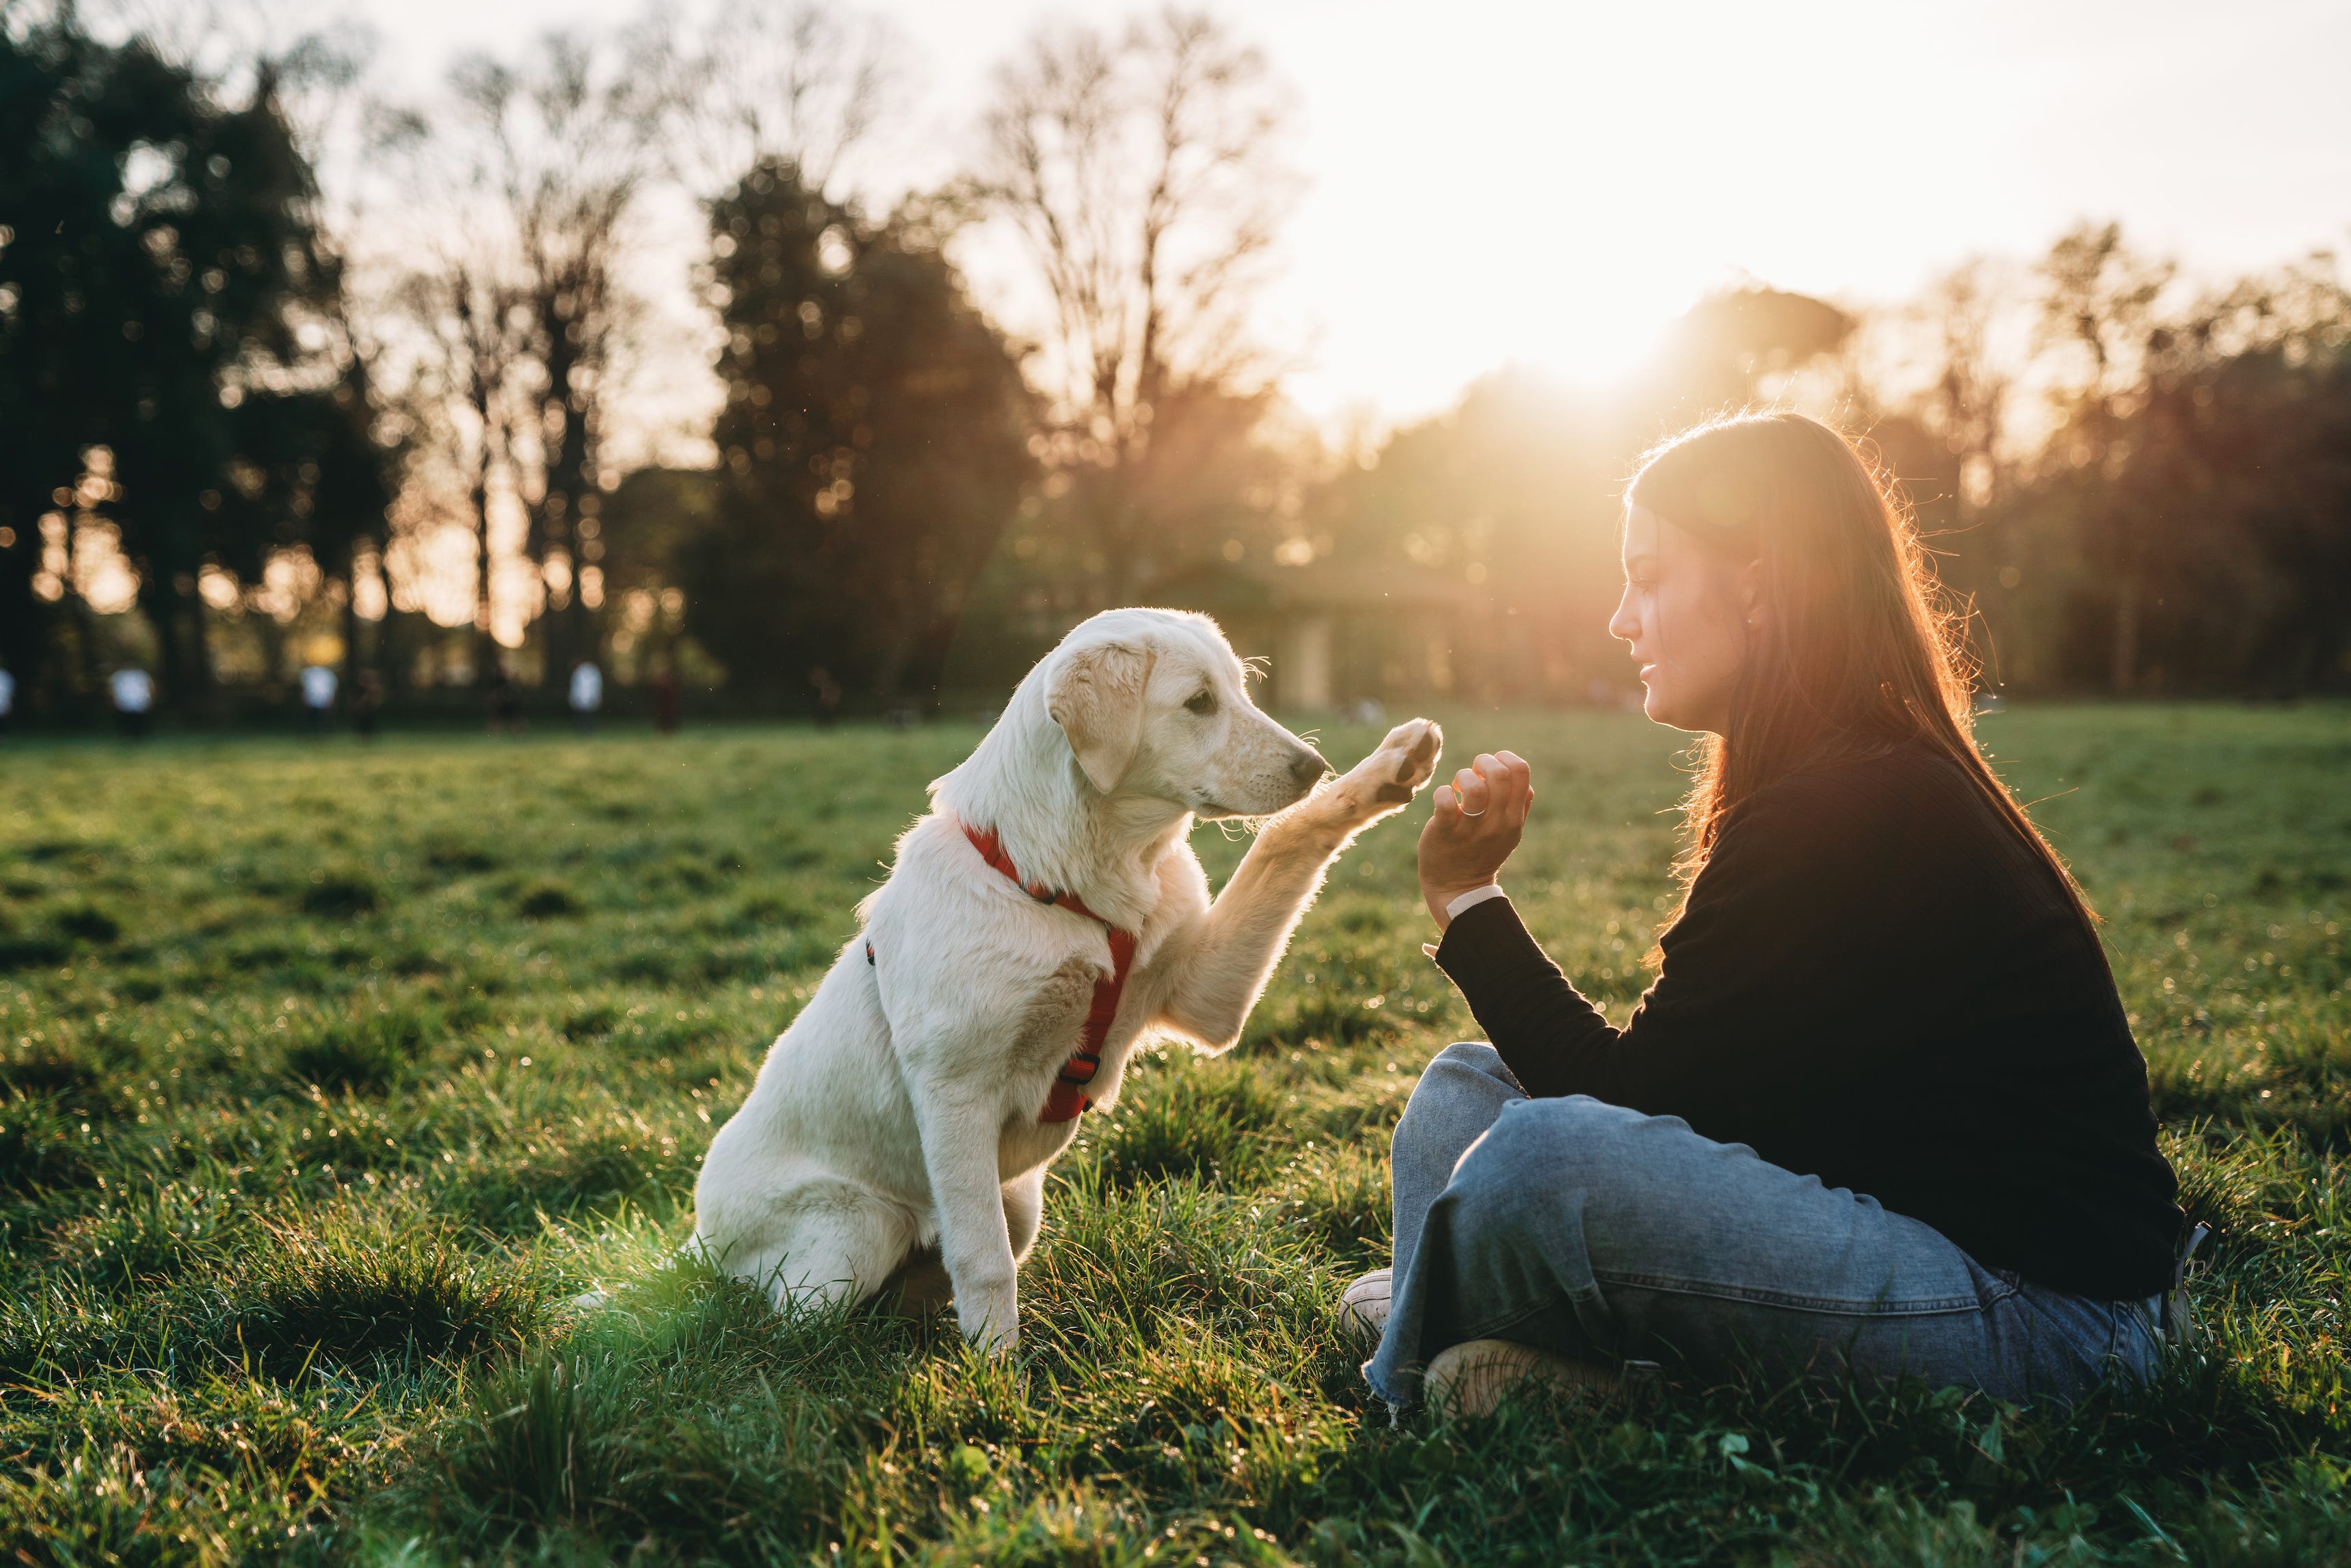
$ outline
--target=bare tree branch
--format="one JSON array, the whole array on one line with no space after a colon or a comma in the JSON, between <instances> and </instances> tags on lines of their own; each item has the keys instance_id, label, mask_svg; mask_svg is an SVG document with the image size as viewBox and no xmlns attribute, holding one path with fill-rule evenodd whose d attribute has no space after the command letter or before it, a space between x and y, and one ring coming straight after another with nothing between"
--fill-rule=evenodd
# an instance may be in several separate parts
<instances>
[{"instance_id":1,"label":"bare tree branch","mask_svg":"<svg viewBox=\"0 0 2351 1568\"><path fill-rule=\"evenodd\" d=\"M854 163L898 109L903 82L895 62L906 53L903 41L879 19L845 16L819 4L778 5L769 0L705 0L666 15L658 35L649 34L645 57L670 79L671 116L664 139L670 172L688 190L705 197L726 188L758 162L771 159L794 163L810 188L841 200L841 182L853 183Z\"/></svg>"},{"instance_id":2,"label":"bare tree branch","mask_svg":"<svg viewBox=\"0 0 2351 1568\"><path fill-rule=\"evenodd\" d=\"M1041 33L998 76L996 101L987 117L977 192L989 209L1018 235L1035 267L1048 321L1030 367L1052 405L1057 461L1109 471L1095 524L1115 595L1135 590L1140 518L1125 481L1150 442L1152 427L1197 389L1246 394L1266 380L1246 332L1247 310L1294 182L1279 152L1289 103L1258 51L1238 43L1209 16L1170 10L1134 26L1117 40L1084 26Z\"/></svg>"}]
</instances>

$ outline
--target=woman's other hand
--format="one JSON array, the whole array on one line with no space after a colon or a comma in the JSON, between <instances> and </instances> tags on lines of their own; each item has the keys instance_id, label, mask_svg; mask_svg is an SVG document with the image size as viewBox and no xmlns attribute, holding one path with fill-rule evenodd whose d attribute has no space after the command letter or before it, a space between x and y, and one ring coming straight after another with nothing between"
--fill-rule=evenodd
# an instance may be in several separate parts
<instances>
[{"instance_id":1,"label":"woman's other hand","mask_svg":"<svg viewBox=\"0 0 2351 1568\"><path fill-rule=\"evenodd\" d=\"M1521 758L1506 749L1497 754L1483 754L1434 791L1432 814L1418 841L1418 868L1424 897L1441 931L1450 923L1446 905L1465 893L1495 882L1502 866L1520 841L1532 800L1531 767Z\"/></svg>"}]
</instances>

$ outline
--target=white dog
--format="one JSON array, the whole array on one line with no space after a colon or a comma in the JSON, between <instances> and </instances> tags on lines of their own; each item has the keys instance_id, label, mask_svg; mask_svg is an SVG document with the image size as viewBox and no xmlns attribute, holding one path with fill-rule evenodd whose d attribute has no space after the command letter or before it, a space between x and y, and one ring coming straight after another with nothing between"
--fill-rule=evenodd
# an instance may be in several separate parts
<instances>
[{"instance_id":1,"label":"white dog","mask_svg":"<svg viewBox=\"0 0 2351 1568\"><path fill-rule=\"evenodd\" d=\"M966 1335L994 1351L1017 1342L1016 1268L1038 1233L1045 1167L1072 1139L1080 1112L1114 1103L1129 1054L1146 1031L1183 1037L1209 1053L1231 1047L1329 863L1364 827L1400 808L1431 775L1442 736L1425 719L1400 725L1363 765L1318 789L1325 759L1250 704L1243 668L1212 622L1192 613L1128 608L1088 620L1032 671L969 759L931 787L935 807L901 838L891 879L859 906L863 924L797 1020L776 1040L744 1105L714 1138L697 1184L695 1248L731 1273L763 1286L780 1305L870 1298L915 1249L937 1245ZM1186 838L1195 820L1273 814L1214 904Z\"/></svg>"}]
</instances>

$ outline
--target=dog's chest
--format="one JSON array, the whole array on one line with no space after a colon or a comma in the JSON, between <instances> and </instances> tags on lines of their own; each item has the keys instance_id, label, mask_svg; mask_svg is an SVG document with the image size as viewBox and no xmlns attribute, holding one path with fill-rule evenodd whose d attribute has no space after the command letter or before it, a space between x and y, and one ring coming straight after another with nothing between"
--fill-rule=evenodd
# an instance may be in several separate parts
<instances>
[{"instance_id":1,"label":"dog's chest","mask_svg":"<svg viewBox=\"0 0 2351 1568\"><path fill-rule=\"evenodd\" d=\"M1050 975L1022 1009L1015 1023L1008 1061L1014 1081L1033 1080L1040 1071L1050 1080L1079 1045L1086 1016L1092 1006L1100 971L1083 956L1072 956Z\"/></svg>"}]
</instances>

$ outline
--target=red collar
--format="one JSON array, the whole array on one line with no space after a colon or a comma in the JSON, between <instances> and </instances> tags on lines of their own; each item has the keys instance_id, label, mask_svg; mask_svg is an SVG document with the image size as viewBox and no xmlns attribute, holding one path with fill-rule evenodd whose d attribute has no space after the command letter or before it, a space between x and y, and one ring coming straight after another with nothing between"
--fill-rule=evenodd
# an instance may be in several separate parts
<instances>
[{"instance_id":1,"label":"red collar","mask_svg":"<svg viewBox=\"0 0 2351 1568\"><path fill-rule=\"evenodd\" d=\"M1047 889L1043 884L1029 883L1021 874L1002 847L998 832L994 828L979 829L965 824L962 831L989 865L1012 881L1032 898L1040 903L1059 905L1115 930L1113 923L1092 910L1076 894Z\"/></svg>"},{"instance_id":2,"label":"red collar","mask_svg":"<svg viewBox=\"0 0 2351 1568\"><path fill-rule=\"evenodd\" d=\"M1071 1121L1092 1103L1082 1091L1098 1070L1102 1048L1114 1019L1136 948L1136 935L1119 928L1090 908L1076 895L1027 882L1003 849L997 831L964 825L963 831L987 864L1021 887L1033 900L1063 907L1106 926L1114 967L1111 977L1097 980L1079 1044L1054 1081L1039 1119L1041 1124Z\"/></svg>"}]
</instances>

